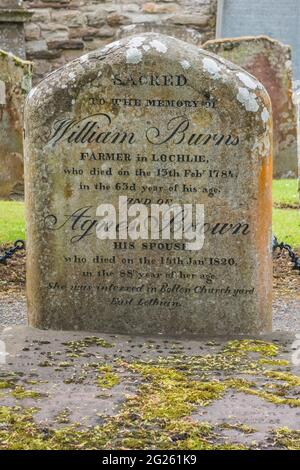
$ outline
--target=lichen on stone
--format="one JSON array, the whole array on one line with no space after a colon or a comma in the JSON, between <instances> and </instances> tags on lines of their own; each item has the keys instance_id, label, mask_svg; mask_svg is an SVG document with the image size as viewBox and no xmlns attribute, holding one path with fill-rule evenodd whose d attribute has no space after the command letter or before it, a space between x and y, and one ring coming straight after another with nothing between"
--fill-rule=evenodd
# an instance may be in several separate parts
<instances>
[{"instance_id":1,"label":"lichen on stone","mask_svg":"<svg viewBox=\"0 0 300 470\"><path fill-rule=\"evenodd\" d=\"M280 428L274 431L273 432L275 443L276 444L286 449L291 450L300 450L300 430L291 430L286 427L282 428Z\"/></svg>"},{"instance_id":2,"label":"lichen on stone","mask_svg":"<svg viewBox=\"0 0 300 470\"><path fill-rule=\"evenodd\" d=\"M12 396L19 400L25 399L28 398L35 399L44 398L46 395L36 391L30 390L26 390L21 386L16 386L12 392L11 393Z\"/></svg>"},{"instance_id":3,"label":"lichen on stone","mask_svg":"<svg viewBox=\"0 0 300 470\"><path fill-rule=\"evenodd\" d=\"M97 377L97 383L98 387L106 389L108 389L112 388L120 382L119 376L113 370L112 366L106 365L105 366L101 366L97 369L99 373Z\"/></svg>"}]
</instances>

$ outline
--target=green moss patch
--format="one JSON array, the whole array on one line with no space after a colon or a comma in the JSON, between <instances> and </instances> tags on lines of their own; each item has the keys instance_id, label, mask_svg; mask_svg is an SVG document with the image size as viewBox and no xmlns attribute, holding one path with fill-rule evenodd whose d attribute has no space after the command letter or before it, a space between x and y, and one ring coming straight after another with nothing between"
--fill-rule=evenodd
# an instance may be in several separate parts
<instances>
[{"instance_id":1,"label":"green moss patch","mask_svg":"<svg viewBox=\"0 0 300 470\"><path fill-rule=\"evenodd\" d=\"M30 390L26 390L21 386L16 386L14 390L11 393L12 396L17 399L20 400L28 398L35 399L43 398L47 395L34 391Z\"/></svg>"},{"instance_id":2,"label":"green moss patch","mask_svg":"<svg viewBox=\"0 0 300 470\"><path fill-rule=\"evenodd\" d=\"M107 389L113 388L115 385L119 384L120 380L118 374L116 374L113 370L112 366L102 366L98 367L98 369L99 374L100 373L97 377L97 383L98 387L102 388Z\"/></svg>"},{"instance_id":3,"label":"green moss patch","mask_svg":"<svg viewBox=\"0 0 300 470\"><path fill-rule=\"evenodd\" d=\"M300 430L290 430L287 428L281 428L274 431L275 443L276 444L289 450L300 450Z\"/></svg>"}]
</instances>

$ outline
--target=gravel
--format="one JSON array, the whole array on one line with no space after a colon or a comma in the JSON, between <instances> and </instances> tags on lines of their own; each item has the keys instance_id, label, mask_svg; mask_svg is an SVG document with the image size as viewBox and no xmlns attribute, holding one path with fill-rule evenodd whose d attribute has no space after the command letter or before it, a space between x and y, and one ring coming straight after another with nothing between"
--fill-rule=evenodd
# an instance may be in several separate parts
<instances>
[{"instance_id":1,"label":"gravel","mask_svg":"<svg viewBox=\"0 0 300 470\"><path fill-rule=\"evenodd\" d=\"M13 325L27 325L27 317L26 313L27 309L26 304L26 299L23 297L15 298L7 297L2 298L4 299L0 299L0 325L6 325L4 326Z\"/></svg>"}]
</instances>

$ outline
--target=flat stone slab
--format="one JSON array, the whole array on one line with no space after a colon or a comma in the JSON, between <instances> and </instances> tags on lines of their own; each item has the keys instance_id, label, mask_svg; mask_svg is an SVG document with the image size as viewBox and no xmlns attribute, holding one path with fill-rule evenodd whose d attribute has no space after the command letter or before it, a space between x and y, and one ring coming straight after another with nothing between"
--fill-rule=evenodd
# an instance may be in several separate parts
<instances>
[{"instance_id":1,"label":"flat stone slab","mask_svg":"<svg viewBox=\"0 0 300 470\"><path fill-rule=\"evenodd\" d=\"M0 365L0 449L163 449L277 449L300 448L300 366L293 365L291 357L297 358L295 333L274 333L267 336L190 341L149 337L136 337L85 332L71 332L43 331L23 326L13 326L0 329L0 345L7 350L6 364Z\"/></svg>"}]
</instances>

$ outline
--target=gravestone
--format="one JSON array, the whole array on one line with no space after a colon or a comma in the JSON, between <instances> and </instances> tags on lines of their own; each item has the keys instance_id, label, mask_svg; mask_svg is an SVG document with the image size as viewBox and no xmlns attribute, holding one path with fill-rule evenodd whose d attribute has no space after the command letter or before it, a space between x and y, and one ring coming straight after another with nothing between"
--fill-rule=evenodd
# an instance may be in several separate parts
<instances>
[{"instance_id":1,"label":"gravestone","mask_svg":"<svg viewBox=\"0 0 300 470\"><path fill-rule=\"evenodd\" d=\"M274 177L295 177L298 172L297 137L297 125L296 110L293 101L293 89L291 61L291 51L290 47L270 38L263 36L247 37L207 41L202 47L208 51L212 52L240 66L252 74L264 85L270 96L272 102L273 120L274 126L273 173Z\"/></svg>"},{"instance_id":2,"label":"gravestone","mask_svg":"<svg viewBox=\"0 0 300 470\"><path fill-rule=\"evenodd\" d=\"M24 10L22 0L0 0L0 48L17 56L23 59L26 59L25 48L25 40L24 23L29 20L32 15L28 10Z\"/></svg>"},{"instance_id":3,"label":"gravestone","mask_svg":"<svg viewBox=\"0 0 300 470\"><path fill-rule=\"evenodd\" d=\"M40 328L94 330L113 333L178 335L185 336L260 332L271 329L271 181L271 127L270 100L263 86L240 68L198 48L174 38L152 33L121 40L79 58L53 73L31 91L26 108L25 168L27 221L27 292L30 325Z\"/></svg>"},{"instance_id":4,"label":"gravestone","mask_svg":"<svg viewBox=\"0 0 300 470\"><path fill-rule=\"evenodd\" d=\"M296 87L293 94L293 100L295 104L296 108L297 116L297 135L298 145L298 149L300 149L300 92L299 83L297 88L297 85ZM300 196L300 159L298 156L298 184L299 198Z\"/></svg>"},{"instance_id":5,"label":"gravestone","mask_svg":"<svg viewBox=\"0 0 300 470\"><path fill-rule=\"evenodd\" d=\"M116 39L121 39L125 37L151 32L163 34L174 37L183 41L196 45L200 45L203 41L203 36L200 32L193 28L179 25L165 24L161 24L157 22L147 22L143 23L138 23L122 26L119 29L116 36Z\"/></svg>"},{"instance_id":6,"label":"gravestone","mask_svg":"<svg viewBox=\"0 0 300 470\"><path fill-rule=\"evenodd\" d=\"M300 8L300 2L296 0L218 0L216 38L230 38L244 36L250 36L266 35L283 42L283 43L292 45L294 75L296 79L300 79L300 59L299 36Z\"/></svg>"},{"instance_id":7,"label":"gravestone","mask_svg":"<svg viewBox=\"0 0 300 470\"><path fill-rule=\"evenodd\" d=\"M17 199L24 196L24 178L23 143L23 111L25 99L31 87L31 81L32 65L29 61L24 61L12 55L0 50L0 156L0 198L9 199Z\"/></svg>"}]
</instances>

